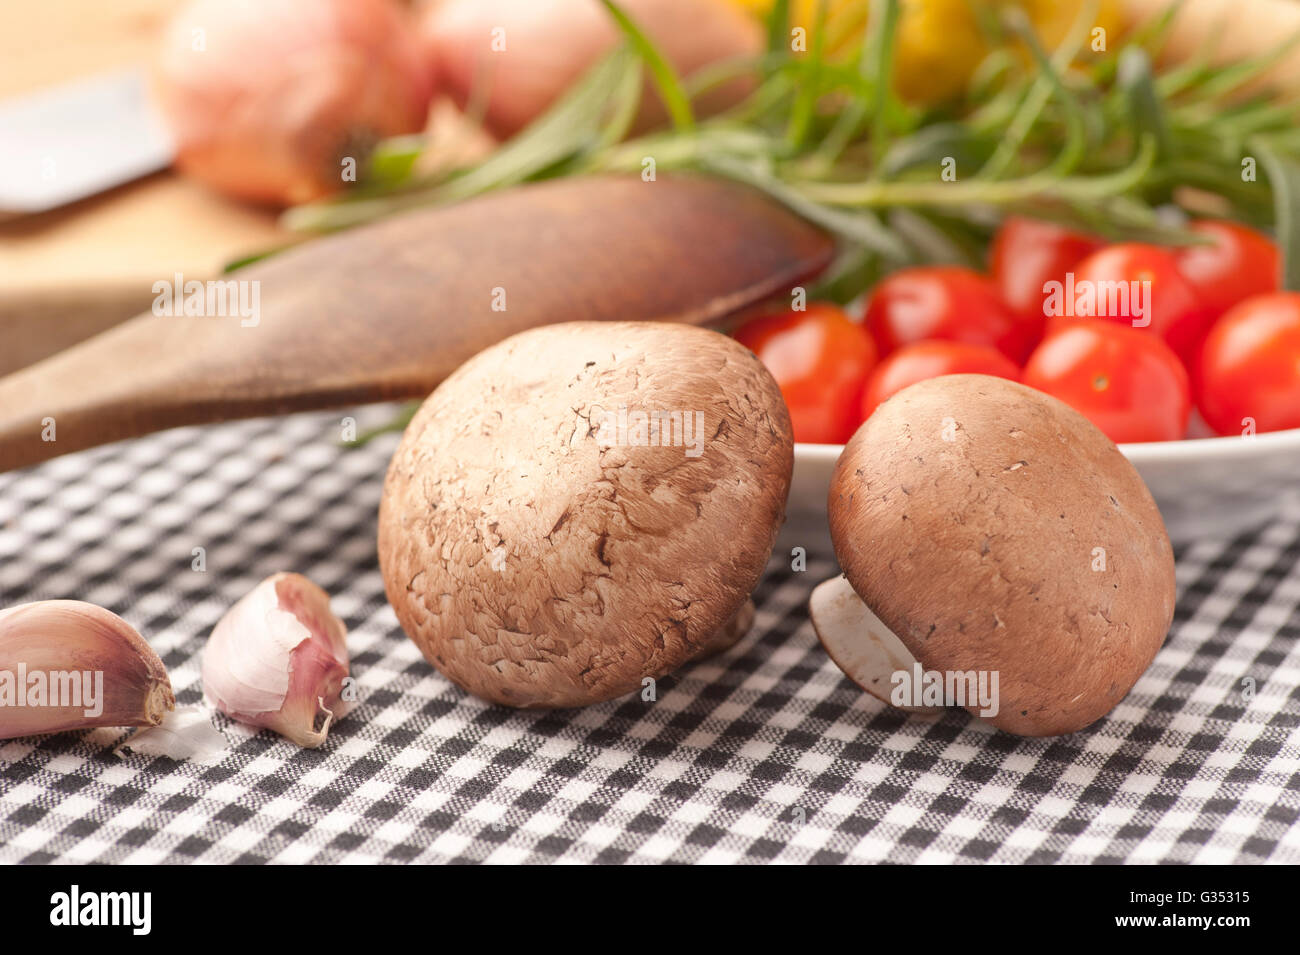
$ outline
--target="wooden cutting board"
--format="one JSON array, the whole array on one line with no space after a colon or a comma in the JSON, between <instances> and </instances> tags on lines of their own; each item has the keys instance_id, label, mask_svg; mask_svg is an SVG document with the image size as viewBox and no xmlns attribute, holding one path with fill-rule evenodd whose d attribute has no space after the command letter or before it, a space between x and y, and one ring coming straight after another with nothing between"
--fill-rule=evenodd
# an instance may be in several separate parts
<instances>
[{"instance_id":1,"label":"wooden cutting board","mask_svg":"<svg viewBox=\"0 0 1300 955\"><path fill-rule=\"evenodd\" d=\"M150 307L153 283L177 273L200 280L216 275L230 259L288 241L275 224L275 212L233 203L168 171L50 213L0 223L0 374L34 361ZM6 3L0 35L0 97L25 93L74 78L148 62L161 29L180 0L43 0L37 3Z\"/></svg>"}]
</instances>

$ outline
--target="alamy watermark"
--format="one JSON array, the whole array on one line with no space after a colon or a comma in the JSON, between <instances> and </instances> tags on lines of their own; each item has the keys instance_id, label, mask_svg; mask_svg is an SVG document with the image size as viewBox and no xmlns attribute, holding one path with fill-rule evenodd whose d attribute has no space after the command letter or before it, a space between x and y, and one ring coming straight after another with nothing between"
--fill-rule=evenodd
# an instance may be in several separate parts
<instances>
[{"instance_id":1,"label":"alamy watermark","mask_svg":"<svg viewBox=\"0 0 1300 955\"><path fill-rule=\"evenodd\" d=\"M663 410L630 410L625 404L616 411L599 410L590 418L596 429L595 440L603 447L684 447L686 457L699 457L703 454L705 419L703 411Z\"/></svg>"},{"instance_id":2,"label":"alamy watermark","mask_svg":"<svg viewBox=\"0 0 1300 955\"><path fill-rule=\"evenodd\" d=\"M153 283L152 290L155 295L152 311L157 316L240 317L241 327L256 327L260 322L260 281L231 279L202 281L194 280L186 281L181 273L175 273L172 281L162 280Z\"/></svg>"},{"instance_id":3,"label":"alamy watermark","mask_svg":"<svg viewBox=\"0 0 1300 955\"><path fill-rule=\"evenodd\" d=\"M94 926L116 926L129 927L136 936L150 935L151 929L152 892L147 891L100 891L82 891L79 885L73 884L68 892L56 892L50 896L51 909L49 919L51 925L63 927Z\"/></svg>"},{"instance_id":4,"label":"alamy watermark","mask_svg":"<svg viewBox=\"0 0 1300 955\"><path fill-rule=\"evenodd\" d=\"M95 718L103 714L104 696L103 689L104 675L102 671L27 670L26 663L19 663L16 670L0 669L0 708L46 707L57 708L81 708L86 718Z\"/></svg>"},{"instance_id":5,"label":"alamy watermark","mask_svg":"<svg viewBox=\"0 0 1300 955\"><path fill-rule=\"evenodd\" d=\"M995 670L939 671L923 669L918 661L911 670L897 670L891 676L892 691L889 702L898 707L979 707L978 716L988 719L997 715L1000 709L999 692L999 672Z\"/></svg>"},{"instance_id":6,"label":"alamy watermark","mask_svg":"<svg viewBox=\"0 0 1300 955\"><path fill-rule=\"evenodd\" d=\"M1047 317L1114 317L1130 319L1133 327L1147 327L1151 321L1151 280L1107 281L1075 280L1073 272L1067 272L1064 282L1054 280L1046 282L1043 287L1044 298L1043 311Z\"/></svg>"}]
</instances>

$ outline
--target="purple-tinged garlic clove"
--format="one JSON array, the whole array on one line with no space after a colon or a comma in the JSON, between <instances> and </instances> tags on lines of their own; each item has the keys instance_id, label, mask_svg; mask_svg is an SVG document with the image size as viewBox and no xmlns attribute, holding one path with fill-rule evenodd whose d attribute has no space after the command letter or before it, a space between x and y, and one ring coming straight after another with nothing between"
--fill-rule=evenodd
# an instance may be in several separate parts
<instances>
[{"instance_id":1,"label":"purple-tinged garlic clove","mask_svg":"<svg viewBox=\"0 0 1300 955\"><path fill-rule=\"evenodd\" d=\"M215 627L203 652L202 677L206 696L221 711L239 722L272 729L303 747L315 748L325 741L330 725L349 708L341 693L349 672L345 624L330 611L328 594L300 574L278 573L261 582L226 613Z\"/></svg>"},{"instance_id":2,"label":"purple-tinged garlic clove","mask_svg":"<svg viewBox=\"0 0 1300 955\"><path fill-rule=\"evenodd\" d=\"M164 663L135 629L118 616L96 605L74 600L48 600L21 605L0 611L0 739L104 726L156 726L176 704Z\"/></svg>"}]
</instances>

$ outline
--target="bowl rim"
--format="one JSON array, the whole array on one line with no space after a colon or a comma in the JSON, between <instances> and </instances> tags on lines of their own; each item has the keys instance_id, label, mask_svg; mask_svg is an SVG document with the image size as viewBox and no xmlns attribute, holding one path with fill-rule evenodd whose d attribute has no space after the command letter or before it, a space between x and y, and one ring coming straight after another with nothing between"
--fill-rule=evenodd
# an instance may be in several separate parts
<instances>
[{"instance_id":1,"label":"bowl rim","mask_svg":"<svg viewBox=\"0 0 1300 955\"><path fill-rule=\"evenodd\" d=\"M1300 428L1238 436L1221 436L1170 441L1120 444L1119 449L1131 462L1144 464L1196 460L1231 460L1271 454L1279 451L1300 450ZM845 445L826 444L795 443L795 454L808 458L837 460Z\"/></svg>"}]
</instances>

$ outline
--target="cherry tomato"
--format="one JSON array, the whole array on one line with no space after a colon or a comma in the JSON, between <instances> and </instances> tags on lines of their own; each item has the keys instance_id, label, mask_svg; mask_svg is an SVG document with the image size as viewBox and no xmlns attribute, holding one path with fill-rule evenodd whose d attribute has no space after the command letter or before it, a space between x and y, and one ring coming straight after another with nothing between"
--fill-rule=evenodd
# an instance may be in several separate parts
<instances>
[{"instance_id":1,"label":"cherry tomato","mask_svg":"<svg viewBox=\"0 0 1300 955\"><path fill-rule=\"evenodd\" d=\"M1006 219L998 230L992 246L991 261L992 276L1002 300L1013 313L1036 329L1040 339L1046 322L1044 307L1046 283L1053 281L1064 282L1066 274L1085 258L1103 246L1099 239L1047 222L1015 216Z\"/></svg>"},{"instance_id":2,"label":"cherry tomato","mask_svg":"<svg viewBox=\"0 0 1300 955\"><path fill-rule=\"evenodd\" d=\"M1023 373L1023 383L1058 398L1082 413L1116 443L1173 440L1184 437L1191 407L1189 376L1179 359L1158 337L1116 323L1094 320L1073 320L1052 329L1030 358Z\"/></svg>"},{"instance_id":3,"label":"cherry tomato","mask_svg":"<svg viewBox=\"0 0 1300 955\"><path fill-rule=\"evenodd\" d=\"M956 266L904 268L878 283L871 294L864 319L882 355L918 341L934 339L995 347L1017 363L1021 362L1032 347L1036 330L1017 319L1001 301L991 280L970 269Z\"/></svg>"},{"instance_id":4,"label":"cherry tomato","mask_svg":"<svg viewBox=\"0 0 1300 955\"><path fill-rule=\"evenodd\" d=\"M1050 298L1047 304L1059 315L1093 317L1134 327L1156 335L1186 362L1192 359L1212 315L1204 309L1192 287L1182 275L1172 252L1159 247L1137 243L1120 243L1098 251L1078 264L1055 303ZM1049 331L1058 322L1050 322Z\"/></svg>"},{"instance_id":5,"label":"cherry tomato","mask_svg":"<svg viewBox=\"0 0 1300 955\"><path fill-rule=\"evenodd\" d=\"M1204 220L1192 223L1190 230L1214 241L1213 245L1188 246L1174 251L1179 270L1201 300L1202 306L1214 319L1247 297L1280 291L1280 256L1278 248L1267 236L1248 227L1227 221Z\"/></svg>"},{"instance_id":6,"label":"cherry tomato","mask_svg":"<svg viewBox=\"0 0 1300 955\"><path fill-rule=\"evenodd\" d=\"M868 418L878 405L905 388L918 382L943 375L970 373L987 375L1019 381L1020 369L1007 357L993 347L956 342L927 341L905 346L885 358L869 376L863 395L862 420Z\"/></svg>"},{"instance_id":7,"label":"cherry tomato","mask_svg":"<svg viewBox=\"0 0 1300 955\"><path fill-rule=\"evenodd\" d=\"M790 412L796 442L839 444L847 441L857 427L862 387L876 360L876 348L864 329L833 304L809 303L805 311L791 311L754 318L737 330L734 337L756 354L777 381Z\"/></svg>"},{"instance_id":8,"label":"cherry tomato","mask_svg":"<svg viewBox=\"0 0 1300 955\"><path fill-rule=\"evenodd\" d=\"M1203 344L1197 378L1197 402L1207 423L1219 434L1242 434L1252 422L1256 431L1272 431L1300 427L1300 293L1285 292L1249 298L1234 307L1215 324Z\"/></svg>"}]
</instances>

